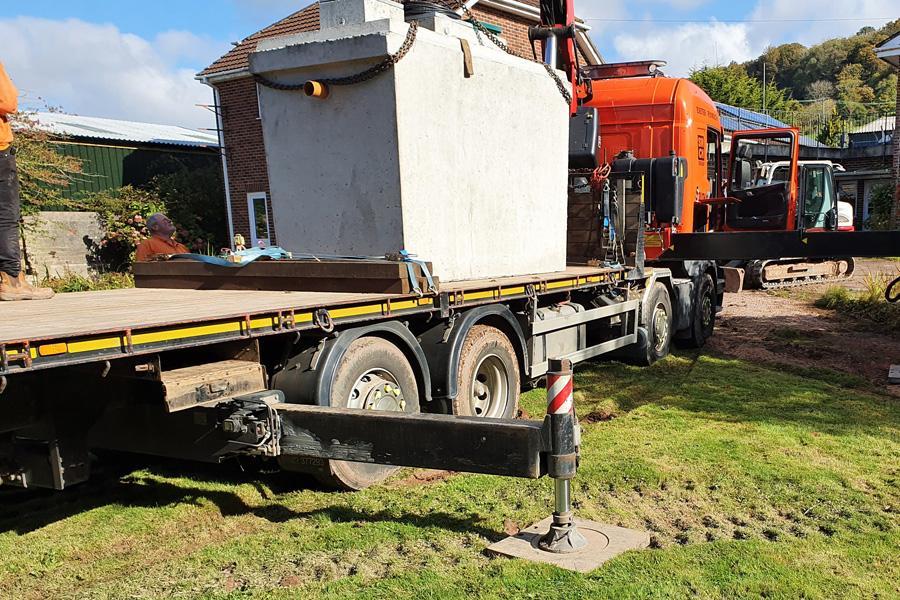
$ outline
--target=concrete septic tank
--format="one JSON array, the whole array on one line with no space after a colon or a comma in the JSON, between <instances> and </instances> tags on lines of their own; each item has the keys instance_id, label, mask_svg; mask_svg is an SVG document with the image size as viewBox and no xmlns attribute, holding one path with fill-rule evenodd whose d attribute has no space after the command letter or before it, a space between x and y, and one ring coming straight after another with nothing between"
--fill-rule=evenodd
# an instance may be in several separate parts
<instances>
[{"instance_id":1,"label":"concrete septic tank","mask_svg":"<svg viewBox=\"0 0 900 600\"><path fill-rule=\"evenodd\" d=\"M433 263L435 275L447 281L559 271L565 268L567 203L568 106L542 65L507 55L465 23L436 14L421 20L415 42L407 55L391 69L364 83L331 87L327 99L309 98L300 91L285 91L259 85L259 97L277 242L290 251L321 254L379 256L403 249ZM290 84L357 73L400 49L409 30L400 4L378 0L323 0L320 5L322 30L262 41L250 58L251 71L271 81ZM468 41L474 72L465 76L463 40Z\"/></svg>"}]
</instances>

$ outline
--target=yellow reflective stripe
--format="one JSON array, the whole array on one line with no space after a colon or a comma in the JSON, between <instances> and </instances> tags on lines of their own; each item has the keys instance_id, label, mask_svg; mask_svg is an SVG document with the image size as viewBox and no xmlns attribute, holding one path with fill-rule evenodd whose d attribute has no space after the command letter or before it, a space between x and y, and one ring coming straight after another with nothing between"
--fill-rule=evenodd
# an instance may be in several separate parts
<instances>
[{"instance_id":1,"label":"yellow reflective stripe","mask_svg":"<svg viewBox=\"0 0 900 600\"><path fill-rule=\"evenodd\" d=\"M69 354L111 349L115 348L120 349L123 345L122 338L118 337L112 338L102 338L68 343L68 352Z\"/></svg>"},{"instance_id":2,"label":"yellow reflective stripe","mask_svg":"<svg viewBox=\"0 0 900 600\"><path fill-rule=\"evenodd\" d=\"M563 281L548 282L546 285L546 289L556 289L564 287L569 287L573 285L573 280L565 280Z\"/></svg>"},{"instance_id":3,"label":"yellow reflective stripe","mask_svg":"<svg viewBox=\"0 0 900 600\"><path fill-rule=\"evenodd\" d=\"M411 300L404 302L392 302L390 305L391 310L404 310L408 309L417 308L421 303L417 300ZM385 306L385 312L387 309L387 304L383 306Z\"/></svg>"},{"instance_id":4,"label":"yellow reflective stripe","mask_svg":"<svg viewBox=\"0 0 900 600\"><path fill-rule=\"evenodd\" d=\"M274 327L277 323L277 319L270 317L267 318L255 319L250 320L250 325L251 329L265 328L269 328Z\"/></svg>"},{"instance_id":5,"label":"yellow reflective stripe","mask_svg":"<svg viewBox=\"0 0 900 600\"><path fill-rule=\"evenodd\" d=\"M162 342L197 336L216 335L216 334L240 332L242 328L242 323L240 321L219 324L195 326L157 332L136 334L132 336L132 344L137 345Z\"/></svg>"},{"instance_id":6,"label":"yellow reflective stripe","mask_svg":"<svg viewBox=\"0 0 900 600\"><path fill-rule=\"evenodd\" d=\"M494 298L495 293L492 289L487 291L477 292L464 292L464 296L465 300L475 300L489 298Z\"/></svg>"},{"instance_id":7,"label":"yellow reflective stripe","mask_svg":"<svg viewBox=\"0 0 900 600\"><path fill-rule=\"evenodd\" d=\"M520 295L525 293L525 286L518 286L520 287L505 288L501 290L501 295L503 296L516 295Z\"/></svg>"}]
</instances>

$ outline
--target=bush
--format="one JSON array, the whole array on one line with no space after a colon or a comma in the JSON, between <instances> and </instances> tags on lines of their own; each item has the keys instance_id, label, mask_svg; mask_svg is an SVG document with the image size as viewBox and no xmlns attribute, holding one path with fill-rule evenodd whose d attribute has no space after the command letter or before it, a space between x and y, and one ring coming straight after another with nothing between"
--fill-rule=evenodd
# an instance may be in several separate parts
<instances>
[{"instance_id":1,"label":"bush","mask_svg":"<svg viewBox=\"0 0 900 600\"><path fill-rule=\"evenodd\" d=\"M121 188L94 193L79 201L79 206L82 210L97 211L105 232L104 237L91 248L99 271L125 272L129 271L134 258L134 252L137 246L142 240L150 235L146 227L146 220L149 215L164 210L164 205L155 193L126 186Z\"/></svg>"},{"instance_id":2,"label":"bush","mask_svg":"<svg viewBox=\"0 0 900 600\"><path fill-rule=\"evenodd\" d=\"M891 331L900 331L900 303L889 303L885 298L885 290L891 279L888 275L883 274L876 276L866 276L865 281L865 290L858 292L853 292L841 286L830 286L819 299L814 302L817 307L839 311L855 317L870 320L884 326Z\"/></svg>"},{"instance_id":3,"label":"bush","mask_svg":"<svg viewBox=\"0 0 900 600\"><path fill-rule=\"evenodd\" d=\"M883 184L874 187L871 194L869 204L869 216L865 224L867 228L875 230L885 230L890 229L891 213L893 208L894 194L892 186L887 184Z\"/></svg>"},{"instance_id":4,"label":"bush","mask_svg":"<svg viewBox=\"0 0 900 600\"><path fill-rule=\"evenodd\" d=\"M93 291L129 288L134 287L134 280L132 274L111 272L91 277L87 277L71 272L67 272L62 275L52 276L47 276L39 283L43 287L49 287L58 293Z\"/></svg>"}]
</instances>

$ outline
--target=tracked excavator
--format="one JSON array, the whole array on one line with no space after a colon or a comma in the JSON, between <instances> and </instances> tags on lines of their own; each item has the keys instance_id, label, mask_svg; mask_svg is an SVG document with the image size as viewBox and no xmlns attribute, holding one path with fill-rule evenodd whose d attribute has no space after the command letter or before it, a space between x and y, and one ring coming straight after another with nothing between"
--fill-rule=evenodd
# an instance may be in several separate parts
<instances>
[{"instance_id":1,"label":"tracked excavator","mask_svg":"<svg viewBox=\"0 0 900 600\"><path fill-rule=\"evenodd\" d=\"M727 231L796 230L810 232L853 231L853 205L839 200L834 181L835 165L829 161L797 161L799 133L796 129L735 132L732 139L730 157L729 196L738 201L728 204L723 228ZM761 288L765 289L794 286L847 278L853 274L855 264L852 256L814 258L790 257L744 261L730 261L725 267L738 270L732 281L743 282L743 287ZM786 155L784 160L768 161L770 152L782 156ZM740 291L740 287L727 291Z\"/></svg>"},{"instance_id":2,"label":"tracked excavator","mask_svg":"<svg viewBox=\"0 0 900 600\"><path fill-rule=\"evenodd\" d=\"M854 232L851 205L838 201L832 173L838 168L828 161L799 161L800 133L796 128L774 128L734 132L727 138L714 102L692 81L664 76L662 60L588 66L580 71L587 92L573 121L572 141L580 141L584 124L594 122L599 132L595 152L597 169L588 176L583 170L571 172L569 230L590 229L589 219L600 232L569 243L570 260L610 260L609 247L617 249L612 258L630 260L641 258L648 264L669 267L675 274L691 278L695 288L703 287L703 274L724 276L726 291L739 291L746 282L757 287L780 287L847 277L853 273L853 256L877 256L895 253L900 245L900 232ZM570 156L578 158L575 146Z\"/></svg>"}]
</instances>

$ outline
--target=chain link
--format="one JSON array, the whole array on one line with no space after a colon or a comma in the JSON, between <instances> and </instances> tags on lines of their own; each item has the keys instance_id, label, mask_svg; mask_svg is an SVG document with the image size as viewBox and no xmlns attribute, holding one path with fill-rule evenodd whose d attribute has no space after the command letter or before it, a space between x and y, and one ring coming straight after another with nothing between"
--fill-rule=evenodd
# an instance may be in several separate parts
<instances>
[{"instance_id":1,"label":"chain link","mask_svg":"<svg viewBox=\"0 0 900 600\"><path fill-rule=\"evenodd\" d=\"M324 84L338 86L351 85L364 82L374 78L378 75L389 70L396 64L405 57L414 44L418 28L418 22L414 20L409 23L409 27L404 41L398 51L386 57L381 62L358 73L346 76L333 78L322 78L315 80ZM288 84L276 82L257 74L253 76L257 83L273 89L285 91L297 91L304 89L305 83L295 84Z\"/></svg>"},{"instance_id":2,"label":"chain link","mask_svg":"<svg viewBox=\"0 0 900 600\"><path fill-rule=\"evenodd\" d=\"M350 85L367 81L390 69L401 60L407 54L414 44L418 27L418 22L414 20L409 22L409 27L405 40L397 52L388 56L379 63L358 73L344 77L317 79L322 83L335 86ZM484 26L473 14L465 4L464 0L458 0L458 7L473 26L477 35L483 35L501 50L512 56L542 65L548 74L554 81L560 94L565 100L567 104L571 104L572 97L567 85L551 66L543 61L522 55L514 51L498 37ZM280 83L268 79L258 74L254 74L255 81L263 86L282 91L298 91L304 88L305 83L293 84Z\"/></svg>"},{"instance_id":3,"label":"chain link","mask_svg":"<svg viewBox=\"0 0 900 600\"><path fill-rule=\"evenodd\" d=\"M535 63L540 64L544 67L549 76L553 79L556 84L557 88L567 104L571 104L572 98L571 93L565 83L551 66L543 61L522 55L514 51L498 37L492 32L487 29L473 14L465 4L464 0L459 0L458 7L473 26L477 33L482 34L501 50L512 56Z\"/></svg>"}]
</instances>

